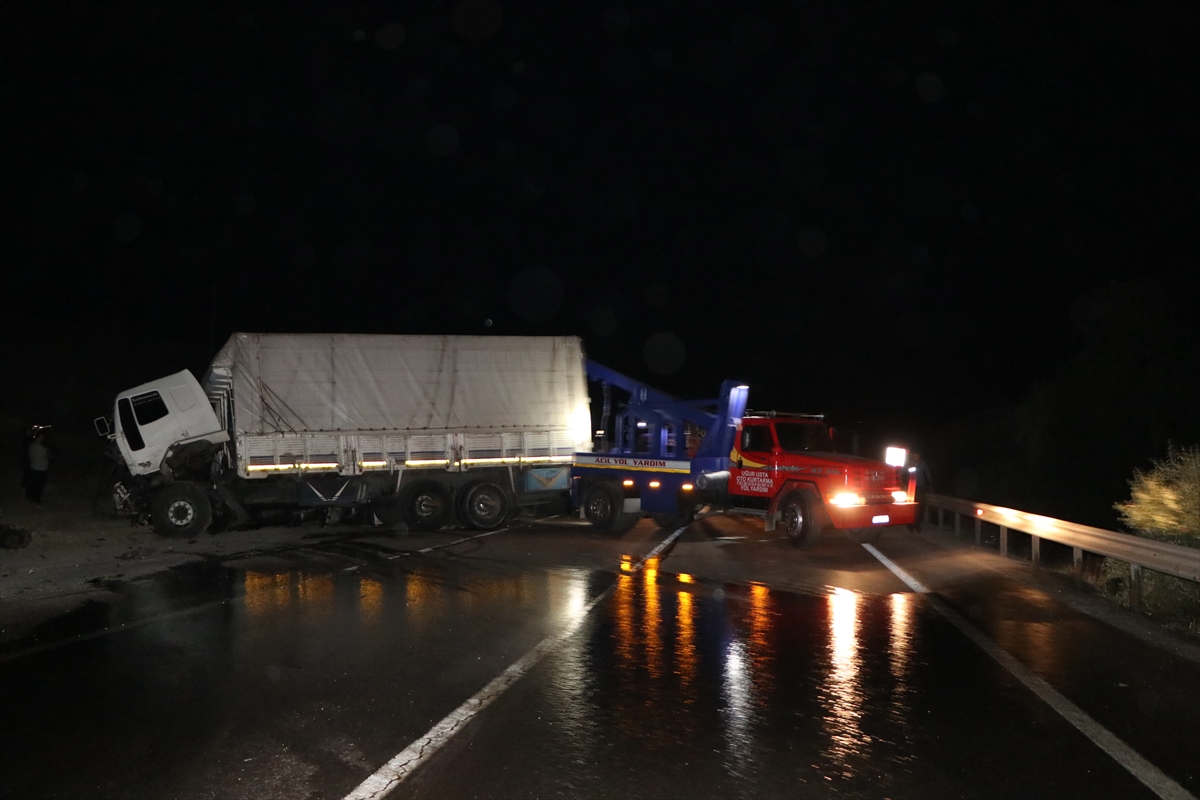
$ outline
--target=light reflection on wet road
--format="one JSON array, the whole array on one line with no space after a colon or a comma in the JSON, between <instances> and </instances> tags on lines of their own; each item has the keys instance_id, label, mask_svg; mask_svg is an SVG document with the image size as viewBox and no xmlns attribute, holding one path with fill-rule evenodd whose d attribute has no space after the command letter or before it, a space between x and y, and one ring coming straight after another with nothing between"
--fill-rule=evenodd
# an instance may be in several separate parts
<instances>
[{"instance_id":1,"label":"light reflection on wet road","mask_svg":"<svg viewBox=\"0 0 1200 800\"><path fill-rule=\"evenodd\" d=\"M400 787L397 797L888 797L893 798L1152 797L1146 789L1012 679L919 597L907 592L871 595L834 587L812 592L781 591L762 583L728 584L670 571L671 558L618 569L528 567L502 548L521 539L495 537L496 546L469 557L451 554L382 561L346 573L329 553L262 556L231 566L203 565L125 587L123 603L60 620L45 635L85 634L73 644L0 663L0 762L3 797L340 797L546 637L581 617L591 599L613 588L584 624ZM1016 647L1040 651L1041 664L1069 672L1087 648L1079 625L1068 650L1056 644L1051 631L1016 627L1006 615L992 626ZM873 567L861 549L828 550L860 571ZM94 635L100 626L151 619L111 635Z\"/></svg>"},{"instance_id":2,"label":"light reflection on wet road","mask_svg":"<svg viewBox=\"0 0 1200 800\"><path fill-rule=\"evenodd\" d=\"M75 643L0 663L0 766L4 775L0 797L337 797L395 752L396 742L414 738L536 642L581 613L586 598L599 592L610 576L575 569L527 571L495 564L466 569L439 559L415 560L362 574L320 571L324 558L255 560L240 569L203 565L123 587L123 602L111 607L92 606L53 624L41 636L77 636ZM104 636L102 631L136 619L147 620Z\"/></svg>"},{"instance_id":3,"label":"light reflection on wet road","mask_svg":"<svg viewBox=\"0 0 1200 800\"><path fill-rule=\"evenodd\" d=\"M764 585L713 585L651 567L640 574L621 573L607 610L477 720L472 728L398 790L397 797L772 797L1009 798L1046 797L1137 798L1154 796L1061 719L1030 696L914 594L864 595L837 588L819 596L773 591Z\"/></svg>"}]
</instances>

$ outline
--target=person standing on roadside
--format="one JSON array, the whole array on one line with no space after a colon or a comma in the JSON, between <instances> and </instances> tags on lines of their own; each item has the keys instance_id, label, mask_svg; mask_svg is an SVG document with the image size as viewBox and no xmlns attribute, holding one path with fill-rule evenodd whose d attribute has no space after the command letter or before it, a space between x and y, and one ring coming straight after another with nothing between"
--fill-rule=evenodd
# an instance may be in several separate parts
<instances>
[{"instance_id":1,"label":"person standing on roadside","mask_svg":"<svg viewBox=\"0 0 1200 800\"><path fill-rule=\"evenodd\" d=\"M915 481L914 499L917 504L915 524L909 525L909 529L915 532L920 532L925 512L925 497L931 485L931 476L928 468L918 452L913 451L911 455L911 459L909 469L910 479Z\"/></svg>"},{"instance_id":2,"label":"person standing on roadside","mask_svg":"<svg viewBox=\"0 0 1200 800\"><path fill-rule=\"evenodd\" d=\"M18 448L20 453L21 469L21 484L22 494L26 493L27 482L29 477L29 448L36 437L38 429L35 427L26 429L22 435Z\"/></svg>"},{"instance_id":3,"label":"person standing on roadside","mask_svg":"<svg viewBox=\"0 0 1200 800\"><path fill-rule=\"evenodd\" d=\"M46 437L44 433L38 432L28 449L28 474L25 481L26 497L36 505L40 506L47 478L50 458L50 452L46 442Z\"/></svg>"}]
</instances>

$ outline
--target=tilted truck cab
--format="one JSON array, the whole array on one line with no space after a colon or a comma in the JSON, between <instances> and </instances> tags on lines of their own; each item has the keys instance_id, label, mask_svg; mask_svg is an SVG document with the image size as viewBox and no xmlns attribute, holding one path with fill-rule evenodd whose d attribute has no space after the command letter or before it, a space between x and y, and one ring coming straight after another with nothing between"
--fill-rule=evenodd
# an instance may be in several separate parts
<instances>
[{"instance_id":1,"label":"tilted truck cab","mask_svg":"<svg viewBox=\"0 0 1200 800\"><path fill-rule=\"evenodd\" d=\"M182 462L178 457L184 451L205 451L210 455L216 447L229 440L229 435L221 426L205 392L190 371L185 370L123 392L116 397L114 421L116 444L131 475L151 475L160 472L169 479Z\"/></svg>"}]
</instances>

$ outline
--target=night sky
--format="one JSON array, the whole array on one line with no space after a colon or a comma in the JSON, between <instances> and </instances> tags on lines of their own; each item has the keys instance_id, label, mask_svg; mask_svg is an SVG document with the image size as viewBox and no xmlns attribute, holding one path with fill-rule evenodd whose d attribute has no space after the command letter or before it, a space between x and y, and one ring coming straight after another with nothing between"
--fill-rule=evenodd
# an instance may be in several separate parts
<instances>
[{"instance_id":1,"label":"night sky","mask_svg":"<svg viewBox=\"0 0 1200 800\"><path fill-rule=\"evenodd\" d=\"M752 406L848 414L902 427L945 420L1016 398L1052 376L1080 349L1080 309L1114 281L1156 284L1186 318L1196 311L1195 226L1200 187L1196 101L1200 7L1193 3L667 3L611 5L466 0L440 3L306 3L18 2L0 10L6 407L8 415L89 418L119 389L188 366L199 373L231 331L581 335L590 357L683 396L708 396L726 376L750 382Z\"/></svg>"}]
</instances>

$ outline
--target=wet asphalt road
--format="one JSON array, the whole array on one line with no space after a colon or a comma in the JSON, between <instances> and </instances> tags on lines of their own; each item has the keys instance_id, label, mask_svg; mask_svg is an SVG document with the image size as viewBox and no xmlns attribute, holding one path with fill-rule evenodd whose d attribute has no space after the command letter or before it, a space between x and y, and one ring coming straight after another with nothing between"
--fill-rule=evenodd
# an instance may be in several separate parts
<instances>
[{"instance_id":1,"label":"wet asphalt road","mask_svg":"<svg viewBox=\"0 0 1200 800\"><path fill-rule=\"evenodd\" d=\"M832 535L812 551L798 552L753 520L713 518L694 523L660 558L642 561L669 533L644 522L622 538L605 537L572 522L532 524L465 541L463 532L390 536L362 530L310 533L295 546L182 568L119 587L117 603L89 605L0 648L0 796L18 798L341 798L550 636L543 655L396 787L393 797L558 797L1143 798L1200 795L1200 662L1195 645L1160 645L1079 611L1072 592L1012 561L954 546L941 536L886 535L877 549L931 590L933 600L915 592L864 548ZM958 629L947 613L971 625L1175 782L1156 794Z\"/></svg>"}]
</instances>

